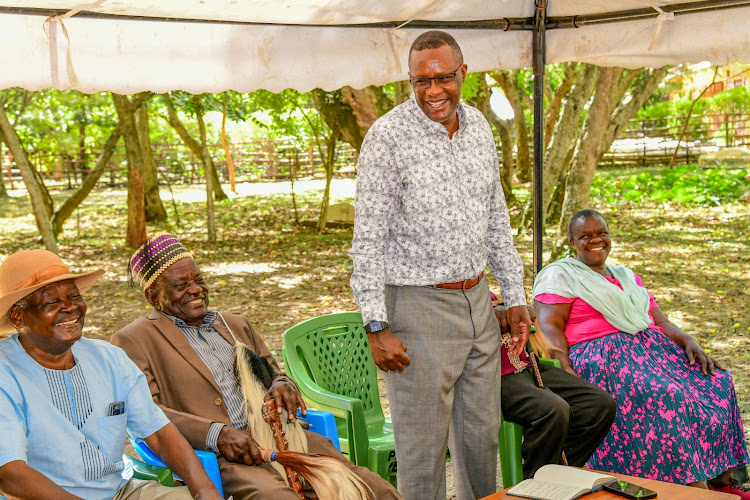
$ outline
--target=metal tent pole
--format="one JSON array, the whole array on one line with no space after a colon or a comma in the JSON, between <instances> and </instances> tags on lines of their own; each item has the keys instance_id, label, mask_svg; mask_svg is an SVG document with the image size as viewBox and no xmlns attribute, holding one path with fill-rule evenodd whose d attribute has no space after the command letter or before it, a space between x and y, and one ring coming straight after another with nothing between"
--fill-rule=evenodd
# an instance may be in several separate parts
<instances>
[{"instance_id":1,"label":"metal tent pole","mask_svg":"<svg viewBox=\"0 0 750 500\"><path fill-rule=\"evenodd\" d=\"M532 44L532 66L534 77L533 116L533 157L534 161L533 184L533 256L534 266L533 270L534 276L543 267L543 249L544 219L542 198L543 186L542 178L543 174L544 138L543 118L544 104L544 80L546 57L546 12L548 0L535 0L536 9L534 17L534 24Z\"/></svg>"}]
</instances>

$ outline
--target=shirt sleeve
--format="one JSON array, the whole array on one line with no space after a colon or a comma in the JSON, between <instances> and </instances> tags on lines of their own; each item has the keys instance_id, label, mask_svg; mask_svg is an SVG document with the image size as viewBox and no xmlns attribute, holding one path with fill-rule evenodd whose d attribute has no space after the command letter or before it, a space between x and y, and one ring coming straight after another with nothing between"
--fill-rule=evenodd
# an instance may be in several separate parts
<instances>
[{"instance_id":1,"label":"shirt sleeve","mask_svg":"<svg viewBox=\"0 0 750 500\"><path fill-rule=\"evenodd\" d=\"M545 304L571 303L573 303L576 299L575 297L569 298L563 297L559 295L548 293L544 293L538 295L534 297L534 300L538 301Z\"/></svg>"},{"instance_id":2,"label":"shirt sleeve","mask_svg":"<svg viewBox=\"0 0 750 500\"><path fill-rule=\"evenodd\" d=\"M386 134L375 124L367 133L361 149L357 172L354 234L350 253L353 263L353 269L350 284L355 300L361 312L364 324L374 320L388 321L385 303L385 253L389 226L396 209L399 197L400 185L396 163L393 152L394 148Z\"/></svg>"},{"instance_id":3,"label":"shirt sleeve","mask_svg":"<svg viewBox=\"0 0 750 500\"><path fill-rule=\"evenodd\" d=\"M112 346L116 351L117 360L120 366L121 381L128 392L126 403L128 428L138 437L147 438L170 422L161 409L154 403L144 374L127 356L122 349Z\"/></svg>"},{"instance_id":4,"label":"shirt sleeve","mask_svg":"<svg viewBox=\"0 0 750 500\"><path fill-rule=\"evenodd\" d=\"M485 133L489 136L485 146L491 150L493 181L488 226L485 241L490 253L488 258L493 275L500 285L503 300L508 308L527 304L525 292L523 286L524 267L520 256L514 245L508 210L499 177L499 163L494 141L489 124L485 123Z\"/></svg>"},{"instance_id":5,"label":"shirt sleeve","mask_svg":"<svg viewBox=\"0 0 750 500\"><path fill-rule=\"evenodd\" d=\"M24 416L22 411L23 403L18 385L11 379L0 376L0 436L2 436L2 445L0 449L0 467L10 462L18 460L27 462L28 451L27 430Z\"/></svg>"},{"instance_id":6,"label":"shirt sleeve","mask_svg":"<svg viewBox=\"0 0 750 500\"><path fill-rule=\"evenodd\" d=\"M215 422L214 421L209 428L206 439L206 448L216 453L220 453L217 443L219 435L222 429L226 424Z\"/></svg>"}]
</instances>

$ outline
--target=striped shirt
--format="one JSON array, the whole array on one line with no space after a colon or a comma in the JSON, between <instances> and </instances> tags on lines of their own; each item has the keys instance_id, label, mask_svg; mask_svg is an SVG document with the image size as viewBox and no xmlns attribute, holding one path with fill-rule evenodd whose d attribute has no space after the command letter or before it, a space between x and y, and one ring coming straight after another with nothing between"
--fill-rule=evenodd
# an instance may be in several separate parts
<instances>
[{"instance_id":1,"label":"striped shirt","mask_svg":"<svg viewBox=\"0 0 750 500\"><path fill-rule=\"evenodd\" d=\"M208 368L221 391L230 419L231 426L239 430L247 426L247 418L243 408L243 402L240 389L233 372L234 346L225 340L215 329L213 325L218 316L217 311L209 311L202 319L202 324L197 327L189 326L181 319L162 312L169 319L182 331L195 351ZM218 435L225 424L215 422L210 426L206 441L207 448L217 453L219 452L217 445Z\"/></svg>"}]
</instances>

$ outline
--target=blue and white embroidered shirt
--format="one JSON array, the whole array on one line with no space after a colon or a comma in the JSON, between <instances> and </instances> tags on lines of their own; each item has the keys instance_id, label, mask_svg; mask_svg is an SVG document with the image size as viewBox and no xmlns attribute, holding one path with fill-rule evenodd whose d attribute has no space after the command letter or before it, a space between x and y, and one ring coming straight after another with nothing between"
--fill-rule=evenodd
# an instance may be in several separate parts
<instances>
[{"instance_id":1,"label":"blue and white embroidered shirt","mask_svg":"<svg viewBox=\"0 0 750 500\"><path fill-rule=\"evenodd\" d=\"M372 320L387 321L384 293L384 284L420 286L465 280L477 276L489 261L493 275L501 285L504 302L510 307L526 304L523 282L524 269L519 255L514 246L507 208L500 184L498 159L490 126L480 111L461 103L457 107L459 128L450 139L444 126L427 118L412 96L408 101L396 107L374 123L367 133L360 152L357 177L355 223L352 247L353 272L350 284L365 324Z\"/></svg>"},{"instance_id":2,"label":"blue and white embroidered shirt","mask_svg":"<svg viewBox=\"0 0 750 500\"><path fill-rule=\"evenodd\" d=\"M148 437L170 422L153 401L144 375L121 349L103 341L82 338L71 347L77 365L69 370L51 370L43 367L28 355L21 345L17 334L0 343L0 466L19 459L40 472L70 493L89 500L111 499L127 480L122 477L124 448L127 427L138 437ZM109 416L110 403L124 402L124 414Z\"/></svg>"}]
</instances>

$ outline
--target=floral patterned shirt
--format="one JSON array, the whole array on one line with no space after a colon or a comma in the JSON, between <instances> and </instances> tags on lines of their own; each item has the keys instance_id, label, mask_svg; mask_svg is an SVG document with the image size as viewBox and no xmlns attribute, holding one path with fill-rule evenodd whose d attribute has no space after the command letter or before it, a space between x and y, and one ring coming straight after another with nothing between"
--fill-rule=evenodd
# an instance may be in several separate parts
<instances>
[{"instance_id":1,"label":"floral patterned shirt","mask_svg":"<svg viewBox=\"0 0 750 500\"><path fill-rule=\"evenodd\" d=\"M353 263L353 271L350 284L365 324L373 320L387 321L384 294L384 284L421 286L472 279L481 272L489 260L493 274L500 284L506 305L510 307L526 304L523 282L523 264L514 246L507 208L500 184L496 148L489 124L478 110L462 103L457 108L459 127L451 139L443 125L428 118L412 97L376 121L369 130L362 145L358 167L354 236L350 253Z\"/></svg>"}]
</instances>

